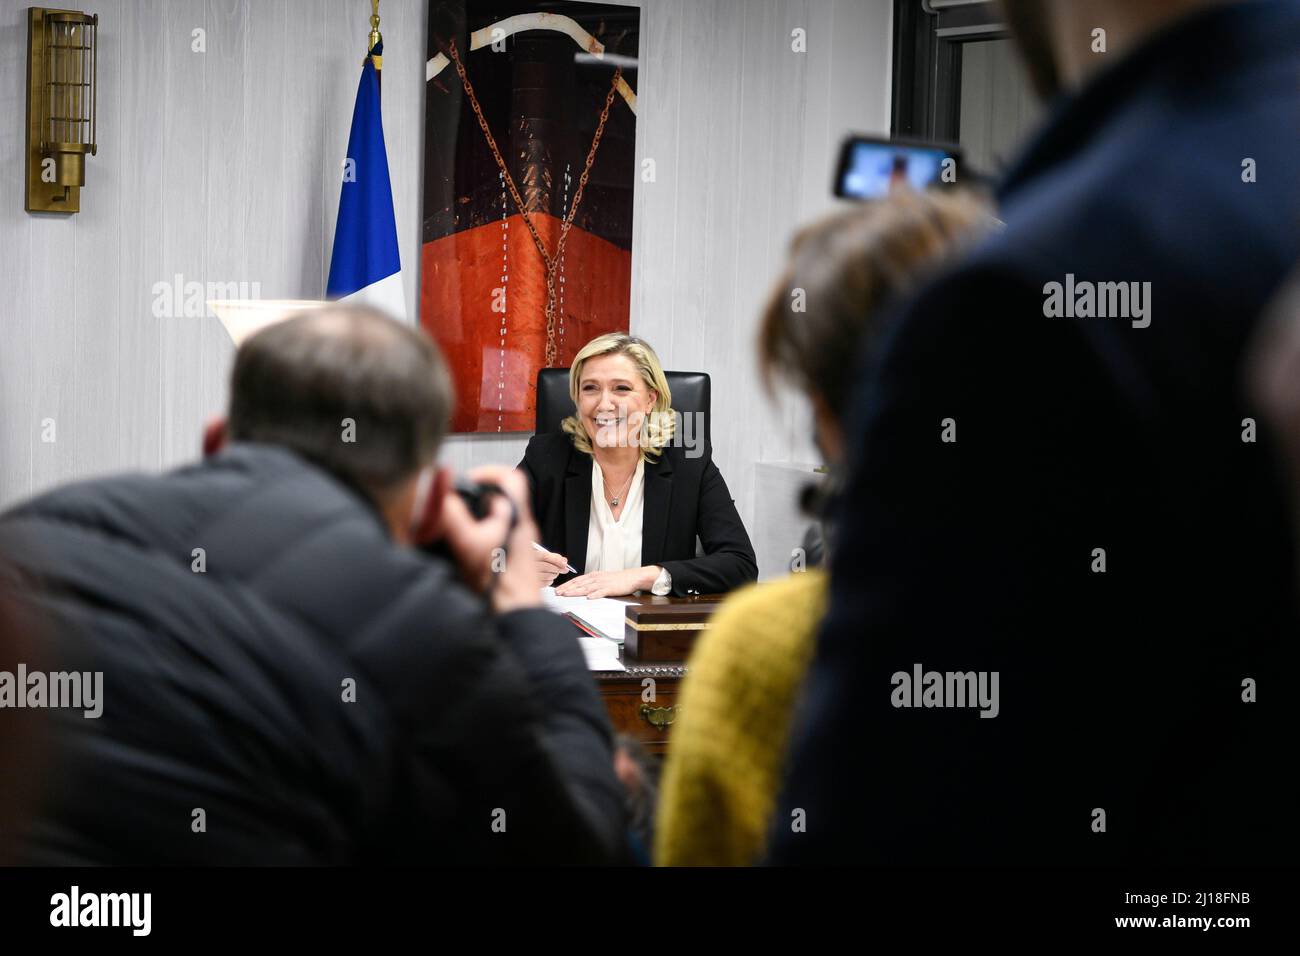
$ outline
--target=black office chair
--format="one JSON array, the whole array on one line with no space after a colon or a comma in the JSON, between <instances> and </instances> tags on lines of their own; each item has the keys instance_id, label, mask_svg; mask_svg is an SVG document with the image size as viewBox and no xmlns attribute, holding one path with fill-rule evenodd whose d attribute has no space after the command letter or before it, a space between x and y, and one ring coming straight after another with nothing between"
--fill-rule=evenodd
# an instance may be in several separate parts
<instances>
[{"instance_id":1,"label":"black office chair","mask_svg":"<svg viewBox=\"0 0 1300 956\"><path fill-rule=\"evenodd\" d=\"M711 442L710 419L711 384L708 373L667 371L665 375L671 392L672 407L683 416L703 413L692 419L689 433L696 441L702 436L705 442ZM540 434L561 430L561 422L577 410L569 395L569 369L560 367L539 369L537 384L535 431ZM683 440L680 432L676 440Z\"/></svg>"}]
</instances>

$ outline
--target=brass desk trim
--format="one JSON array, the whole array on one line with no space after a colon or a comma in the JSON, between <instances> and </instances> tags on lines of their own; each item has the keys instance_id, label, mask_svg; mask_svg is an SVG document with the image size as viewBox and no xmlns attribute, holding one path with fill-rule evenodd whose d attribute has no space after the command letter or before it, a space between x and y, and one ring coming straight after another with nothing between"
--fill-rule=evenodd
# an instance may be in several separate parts
<instances>
[{"instance_id":1,"label":"brass desk trim","mask_svg":"<svg viewBox=\"0 0 1300 956\"><path fill-rule=\"evenodd\" d=\"M641 624L635 623L630 620L625 620L626 626L637 631L703 630L708 628L708 623L671 623Z\"/></svg>"}]
</instances>

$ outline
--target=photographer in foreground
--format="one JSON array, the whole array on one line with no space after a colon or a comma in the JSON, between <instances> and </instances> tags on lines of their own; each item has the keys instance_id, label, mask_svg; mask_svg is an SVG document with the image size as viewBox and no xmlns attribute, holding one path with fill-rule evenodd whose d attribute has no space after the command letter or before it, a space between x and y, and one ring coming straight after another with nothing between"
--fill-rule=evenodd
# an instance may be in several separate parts
<instances>
[{"instance_id":1,"label":"photographer in foreground","mask_svg":"<svg viewBox=\"0 0 1300 956\"><path fill-rule=\"evenodd\" d=\"M623 858L623 792L613 771L610 728L569 625L541 608L529 543L536 538L523 479L505 467L471 474L503 489L479 522L433 463L450 416L448 371L427 336L370 310L335 305L264 329L241 346L233 369L229 419L208 425L202 462L158 476L138 474L72 485L34 499L0 517L0 551L8 558L0 589L47 624L62 669L103 674L102 715L89 719L78 709L52 710L50 786L21 838L21 861L44 864L270 864L608 862ZM420 552L414 545L436 538L447 558Z\"/></svg>"}]
</instances>

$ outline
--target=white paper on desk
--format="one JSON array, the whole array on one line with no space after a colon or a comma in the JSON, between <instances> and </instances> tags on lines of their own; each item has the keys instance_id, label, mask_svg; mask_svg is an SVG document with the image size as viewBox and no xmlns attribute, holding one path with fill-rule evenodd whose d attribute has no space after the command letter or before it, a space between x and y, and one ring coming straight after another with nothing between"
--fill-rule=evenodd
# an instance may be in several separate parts
<instances>
[{"instance_id":1,"label":"white paper on desk","mask_svg":"<svg viewBox=\"0 0 1300 956\"><path fill-rule=\"evenodd\" d=\"M604 638L597 638L579 637L578 641L586 659L587 666L590 671L625 671L626 669L619 659L619 645L612 641Z\"/></svg>"},{"instance_id":2,"label":"white paper on desk","mask_svg":"<svg viewBox=\"0 0 1300 956\"><path fill-rule=\"evenodd\" d=\"M627 603L609 598L600 598L592 600L582 596L568 597L557 596L553 587L542 588L542 599L545 606L558 613L572 613L593 629L620 645L624 642Z\"/></svg>"}]
</instances>

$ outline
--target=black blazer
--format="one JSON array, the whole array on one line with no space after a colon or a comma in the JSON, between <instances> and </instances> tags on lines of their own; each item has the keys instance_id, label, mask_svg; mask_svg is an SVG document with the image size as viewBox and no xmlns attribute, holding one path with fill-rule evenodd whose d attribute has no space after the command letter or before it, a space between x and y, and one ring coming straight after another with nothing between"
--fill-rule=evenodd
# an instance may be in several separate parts
<instances>
[{"instance_id":1,"label":"black blazer","mask_svg":"<svg viewBox=\"0 0 1300 956\"><path fill-rule=\"evenodd\" d=\"M684 447L666 447L656 462L647 461L644 472L644 508L642 524L642 565L659 565L670 572L673 595L724 593L757 578L757 566L751 543L723 478L712 461L710 444L704 443L702 456L689 458ZM552 432L531 437L520 466L529 483L532 507L546 548L566 556L580 575L585 566L591 504L592 456L576 450L568 433ZM706 554L696 558L697 535ZM557 585L576 576L566 573L556 578Z\"/></svg>"}]
</instances>

